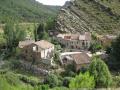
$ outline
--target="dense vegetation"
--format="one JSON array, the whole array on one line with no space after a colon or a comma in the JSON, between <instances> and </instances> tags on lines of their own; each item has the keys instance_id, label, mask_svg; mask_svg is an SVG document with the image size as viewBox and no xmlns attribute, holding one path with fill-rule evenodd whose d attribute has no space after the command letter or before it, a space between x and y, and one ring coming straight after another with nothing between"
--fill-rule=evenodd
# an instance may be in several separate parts
<instances>
[{"instance_id":1,"label":"dense vegetation","mask_svg":"<svg viewBox=\"0 0 120 90\"><path fill-rule=\"evenodd\" d=\"M102 60L95 58L94 58L91 63L91 64L89 68L90 74L94 76L96 87L110 87L111 83L112 83L112 79L111 74L109 71L108 67L107 66Z\"/></svg>"},{"instance_id":2,"label":"dense vegetation","mask_svg":"<svg viewBox=\"0 0 120 90\"><path fill-rule=\"evenodd\" d=\"M84 88L94 88L95 86L95 81L93 76L92 75L91 77L89 72L87 72L84 74L80 73L80 74L71 80L70 83L69 87L72 88L77 88L75 89Z\"/></svg>"},{"instance_id":3,"label":"dense vegetation","mask_svg":"<svg viewBox=\"0 0 120 90\"><path fill-rule=\"evenodd\" d=\"M107 88L120 87L120 76L119 71L117 75L111 71L109 71L109 68L114 70L115 69L120 70L120 58L119 60L120 52L120 37L119 37L113 42L109 48L109 54L108 52L109 57L107 63L107 64L97 56L93 57L89 66L90 67L87 67L83 68L76 72L74 64L67 65L66 67L62 67L59 59L61 58L59 56L62 49L59 43L51 37L49 37L48 30L52 30L53 29L55 24L54 19L52 19L56 14L57 9L51 6L45 6L41 4L39 4L33 0L15 1L17 0L3 0L5 1L1 1L0 6L1 11L0 12L0 19L2 23L4 22L4 18L2 19L3 15L5 17L5 21L6 23L3 28L4 28L3 32L0 33L0 90L64 90L84 88L90 89L99 88ZM43 76L38 75L34 75L31 69L27 70L23 70L25 69L19 66L24 63L20 63L21 59L19 54L21 52L18 46L19 41L23 40L28 37L34 39L38 41L42 39L48 40L54 44L55 44L55 49L54 58L53 58L55 66L53 66L49 69L53 69L48 74ZM95 17L96 17L95 21L102 23L105 24L105 25L105 26L99 26L102 27L100 29L108 30L112 30L112 28L107 26L106 26L107 21L108 25L112 25L110 22L113 21L112 23L116 23L117 21L119 25L119 13L120 11L115 7L117 7L119 2L118 0L114 1L104 0L95 0L98 1L92 0L79 0L81 3L78 2L76 5L79 4L84 6L82 7L78 5L81 9L90 14L90 16ZM95 54L98 51L102 49L102 48L101 44L94 38L94 40L91 44L90 51ZM104 9L106 10L99 13L98 10L102 7L97 4L104 4L109 6L107 7L111 7L111 11L110 8ZM28 23L18 24L18 22L20 21L38 21L38 23L40 19L40 23L35 24L37 23L26 24ZM9 13L9 17L15 17L20 20L19 21L18 21L14 18L10 19L8 19L8 17L6 22L6 18L8 15ZM107 15L112 17L106 19ZM32 61L31 65L35 65ZM117 6L112 6L112 4L114 5L115 4ZM43 20L45 20L45 22L41 22ZM116 29L118 25L115 25ZM114 24L113 24L113 28L114 28ZM4 56L4 58L1 57ZM20 11L23 10L22 12ZM40 12L38 11L41 10ZM100 18L102 17L103 19ZM28 61L24 62L25 63Z\"/></svg>"},{"instance_id":4,"label":"dense vegetation","mask_svg":"<svg viewBox=\"0 0 120 90\"><path fill-rule=\"evenodd\" d=\"M20 1L16 0L0 0L0 23L4 23L6 18L9 17L13 17L17 19L22 22L40 22L48 19L49 18L54 18L59 10L57 10L61 7L57 6L49 6L43 5L39 3L34 0L18 0Z\"/></svg>"},{"instance_id":5,"label":"dense vegetation","mask_svg":"<svg viewBox=\"0 0 120 90\"><path fill-rule=\"evenodd\" d=\"M32 76L27 76L20 74L16 74L12 72L4 71L0 71L0 90L48 90L49 87L46 85L42 85L38 84L40 83L40 79Z\"/></svg>"}]
</instances>

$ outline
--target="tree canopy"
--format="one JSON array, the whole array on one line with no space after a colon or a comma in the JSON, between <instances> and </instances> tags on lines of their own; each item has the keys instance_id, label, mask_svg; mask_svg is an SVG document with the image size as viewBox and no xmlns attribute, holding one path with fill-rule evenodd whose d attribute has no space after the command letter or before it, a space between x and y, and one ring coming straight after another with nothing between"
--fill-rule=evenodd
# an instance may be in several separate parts
<instances>
[{"instance_id":1,"label":"tree canopy","mask_svg":"<svg viewBox=\"0 0 120 90\"><path fill-rule=\"evenodd\" d=\"M98 58L94 58L91 63L89 67L89 69L90 75L94 76L95 81L96 85L96 87L109 87L110 86L112 82L112 78L108 68L106 64L100 59Z\"/></svg>"},{"instance_id":2,"label":"tree canopy","mask_svg":"<svg viewBox=\"0 0 120 90\"><path fill-rule=\"evenodd\" d=\"M78 88L76 89L83 88L94 88L95 84L94 77L92 76L90 76L89 72L87 72L83 74L81 73L71 80L69 86L71 88Z\"/></svg>"},{"instance_id":3,"label":"tree canopy","mask_svg":"<svg viewBox=\"0 0 120 90\"><path fill-rule=\"evenodd\" d=\"M110 48L111 49L110 52L110 58L109 62L108 62L110 67L115 70L119 70L120 68L120 35L119 38L118 36L116 40L113 41L115 42L112 42L112 44Z\"/></svg>"},{"instance_id":4,"label":"tree canopy","mask_svg":"<svg viewBox=\"0 0 120 90\"><path fill-rule=\"evenodd\" d=\"M13 19L9 19L5 25L4 32L4 37L6 40L6 46L8 50L12 51L14 47L15 48L18 46L19 42L19 41L24 40L26 36L26 32L20 28L20 27L17 23L16 25L14 21L13 23Z\"/></svg>"}]
</instances>

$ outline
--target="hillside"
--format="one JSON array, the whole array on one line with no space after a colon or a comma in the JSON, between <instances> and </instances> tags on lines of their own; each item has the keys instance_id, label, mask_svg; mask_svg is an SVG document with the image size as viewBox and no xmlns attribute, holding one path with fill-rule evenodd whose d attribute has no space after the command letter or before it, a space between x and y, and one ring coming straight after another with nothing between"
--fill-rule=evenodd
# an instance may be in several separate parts
<instances>
[{"instance_id":1,"label":"hillside","mask_svg":"<svg viewBox=\"0 0 120 90\"><path fill-rule=\"evenodd\" d=\"M120 29L120 0L73 0L75 1L67 2L66 4L61 10L58 16L56 25L56 29L61 31L72 32L76 32L89 31L93 32L94 31L100 33L118 33L118 32Z\"/></svg>"},{"instance_id":2,"label":"hillside","mask_svg":"<svg viewBox=\"0 0 120 90\"><path fill-rule=\"evenodd\" d=\"M23 22L33 22L37 21L38 22L48 19L49 17L51 18L55 17L57 13L60 10L57 10L61 7L57 6L47 6L37 2L38 1L32 0L0 0L0 22L4 23L4 22L7 16L8 17L14 17L20 21Z\"/></svg>"}]
</instances>

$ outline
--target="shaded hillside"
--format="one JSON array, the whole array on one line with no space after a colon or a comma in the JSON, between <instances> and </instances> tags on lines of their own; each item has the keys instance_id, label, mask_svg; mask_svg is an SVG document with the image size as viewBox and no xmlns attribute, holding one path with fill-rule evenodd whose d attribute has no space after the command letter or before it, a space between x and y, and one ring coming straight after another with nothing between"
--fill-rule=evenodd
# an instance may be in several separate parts
<instances>
[{"instance_id":1,"label":"shaded hillside","mask_svg":"<svg viewBox=\"0 0 120 90\"><path fill-rule=\"evenodd\" d=\"M71 32L75 32L90 31L94 31L100 33L114 33L120 31L120 0L73 0L75 1L67 2L66 4L61 10L59 15L58 16L56 25L56 29L62 31Z\"/></svg>"},{"instance_id":2,"label":"shaded hillside","mask_svg":"<svg viewBox=\"0 0 120 90\"><path fill-rule=\"evenodd\" d=\"M51 18L55 17L57 13L60 10L57 10L61 7L57 6L49 6L43 5L39 3L34 0L0 0L0 22L3 22L3 24L7 16L8 17L14 17L20 21L23 22L21 21L28 22L33 22L35 21L40 22L40 21L48 19L49 17Z\"/></svg>"}]
</instances>

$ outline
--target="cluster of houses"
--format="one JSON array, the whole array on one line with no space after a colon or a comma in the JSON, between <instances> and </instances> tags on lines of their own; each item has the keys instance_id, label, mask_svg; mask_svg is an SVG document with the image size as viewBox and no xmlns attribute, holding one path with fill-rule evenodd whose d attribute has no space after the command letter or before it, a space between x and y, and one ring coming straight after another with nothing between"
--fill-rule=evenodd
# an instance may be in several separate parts
<instances>
[{"instance_id":1,"label":"cluster of houses","mask_svg":"<svg viewBox=\"0 0 120 90\"><path fill-rule=\"evenodd\" d=\"M84 50L89 48L91 43L91 39L92 41L91 37L91 33L87 32L83 33L85 34L58 34L57 37L57 41L63 45L67 48L72 49L77 49Z\"/></svg>"},{"instance_id":2,"label":"cluster of houses","mask_svg":"<svg viewBox=\"0 0 120 90\"><path fill-rule=\"evenodd\" d=\"M90 46L90 45L92 41L91 33L87 32L86 32L82 34L57 34L55 38L62 46L63 44L65 48L77 50L81 50L84 52L65 52L61 53L59 57L60 57L60 61L63 66L65 66L70 64L74 64L75 68L76 71L80 70L83 67L85 67L89 65L91 60L92 55L88 54L88 52L86 52ZM23 41L20 41L19 43L19 47L21 50L21 55L23 59L24 57L24 60L29 61L35 61L39 63L43 63L47 65L48 66L52 65L53 64L54 50L55 49L54 44L51 43L45 40L36 41L32 40L27 40Z\"/></svg>"}]
</instances>

